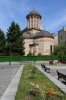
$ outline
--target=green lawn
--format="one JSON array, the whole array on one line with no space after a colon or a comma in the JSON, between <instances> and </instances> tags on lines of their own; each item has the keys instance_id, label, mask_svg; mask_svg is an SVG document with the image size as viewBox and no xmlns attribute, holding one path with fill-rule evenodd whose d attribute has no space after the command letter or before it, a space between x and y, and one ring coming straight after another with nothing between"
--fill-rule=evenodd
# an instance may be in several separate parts
<instances>
[{"instance_id":1,"label":"green lawn","mask_svg":"<svg viewBox=\"0 0 66 100\"><path fill-rule=\"evenodd\" d=\"M62 93L62 91L48 79L45 75L41 73L38 69L31 65L28 65L24 66L23 70L19 84L17 92L15 98L15 100L66 100L66 94ZM32 93L30 96L30 92L30 91L34 91L32 92L31 93ZM35 93L35 97L34 95Z\"/></svg>"}]
</instances>

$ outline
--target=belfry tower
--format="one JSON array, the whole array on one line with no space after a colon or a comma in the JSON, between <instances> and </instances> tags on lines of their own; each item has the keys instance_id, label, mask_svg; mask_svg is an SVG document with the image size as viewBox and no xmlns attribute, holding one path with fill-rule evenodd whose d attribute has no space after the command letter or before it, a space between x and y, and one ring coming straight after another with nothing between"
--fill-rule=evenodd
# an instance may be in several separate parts
<instances>
[{"instance_id":1,"label":"belfry tower","mask_svg":"<svg viewBox=\"0 0 66 100\"><path fill-rule=\"evenodd\" d=\"M40 24L41 16L38 12L33 9L33 11L32 11L26 16L27 20L27 28L35 28L40 29Z\"/></svg>"},{"instance_id":2,"label":"belfry tower","mask_svg":"<svg viewBox=\"0 0 66 100\"><path fill-rule=\"evenodd\" d=\"M42 16L36 11L34 9L30 12L29 13L26 17L27 21L27 26L24 30L23 28L23 35L25 33L26 35L27 31L30 35L31 33L31 36L35 35L35 33L42 31L40 26L42 26L40 24Z\"/></svg>"}]
</instances>

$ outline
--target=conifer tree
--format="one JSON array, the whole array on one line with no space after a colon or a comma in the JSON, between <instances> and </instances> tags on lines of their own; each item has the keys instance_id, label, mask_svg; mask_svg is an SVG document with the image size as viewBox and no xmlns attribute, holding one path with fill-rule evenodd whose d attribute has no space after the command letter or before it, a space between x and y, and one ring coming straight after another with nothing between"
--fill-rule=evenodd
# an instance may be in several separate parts
<instances>
[{"instance_id":1,"label":"conifer tree","mask_svg":"<svg viewBox=\"0 0 66 100\"><path fill-rule=\"evenodd\" d=\"M11 55L17 56L20 55L18 56L24 55L24 41L23 43L24 40L22 32L21 34L20 26L16 23L13 21L12 22L8 29L7 34L7 51L8 51L10 51L9 50L11 46ZM8 56L9 54L9 52L8 52L7 53Z\"/></svg>"},{"instance_id":2,"label":"conifer tree","mask_svg":"<svg viewBox=\"0 0 66 100\"><path fill-rule=\"evenodd\" d=\"M6 45L6 41L4 32L0 29L0 56L4 56L6 51L5 49Z\"/></svg>"}]
</instances>

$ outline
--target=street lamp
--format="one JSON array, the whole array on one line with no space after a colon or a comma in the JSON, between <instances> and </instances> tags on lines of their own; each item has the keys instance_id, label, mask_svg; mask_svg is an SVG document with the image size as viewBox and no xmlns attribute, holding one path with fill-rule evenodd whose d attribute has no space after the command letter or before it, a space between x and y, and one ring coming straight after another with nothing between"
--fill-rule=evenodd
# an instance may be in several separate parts
<instances>
[{"instance_id":1,"label":"street lamp","mask_svg":"<svg viewBox=\"0 0 66 100\"><path fill-rule=\"evenodd\" d=\"M11 41L10 43L10 56L9 61L9 65L11 65Z\"/></svg>"}]
</instances>

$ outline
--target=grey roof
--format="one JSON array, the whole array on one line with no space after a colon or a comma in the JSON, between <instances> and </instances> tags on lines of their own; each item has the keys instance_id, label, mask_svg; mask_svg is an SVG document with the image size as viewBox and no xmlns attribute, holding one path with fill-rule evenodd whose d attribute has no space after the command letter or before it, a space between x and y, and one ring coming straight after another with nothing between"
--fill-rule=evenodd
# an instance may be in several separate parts
<instances>
[{"instance_id":1,"label":"grey roof","mask_svg":"<svg viewBox=\"0 0 66 100\"><path fill-rule=\"evenodd\" d=\"M29 33L25 33L24 32L23 37L31 37L33 36Z\"/></svg>"},{"instance_id":2,"label":"grey roof","mask_svg":"<svg viewBox=\"0 0 66 100\"><path fill-rule=\"evenodd\" d=\"M39 36L51 36L51 33L45 30L44 31L38 32L34 35L34 37Z\"/></svg>"},{"instance_id":3,"label":"grey roof","mask_svg":"<svg viewBox=\"0 0 66 100\"><path fill-rule=\"evenodd\" d=\"M36 11L34 10L29 13L30 14L40 14Z\"/></svg>"},{"instance_id":4,"label":"grey roof","mask_svg":"<svg viewBox=\"0 0 66 100\"><path fill-rule=\"evenodd\" d=\"M28 32L23 34L23 37L28 38L38 37L42 37L47 36L48 37L49 35L49 37L53 35L49 32L45 30L43 31L38 32L34 35L33 36L29 33Z\"/></svg>"},{"instance_id":5,"label":"grey roof","mask_svg":"<svg viewBox=\"0 0 66 100\"><path fill-rule=\"evenodd\" d=\"M35 15L35 14L40 16L41 19L42 17L37 11L33 9L30 13L29 11L29 13L26 17L26 18L30 15Z\"/></svg>"}]
</instances>

